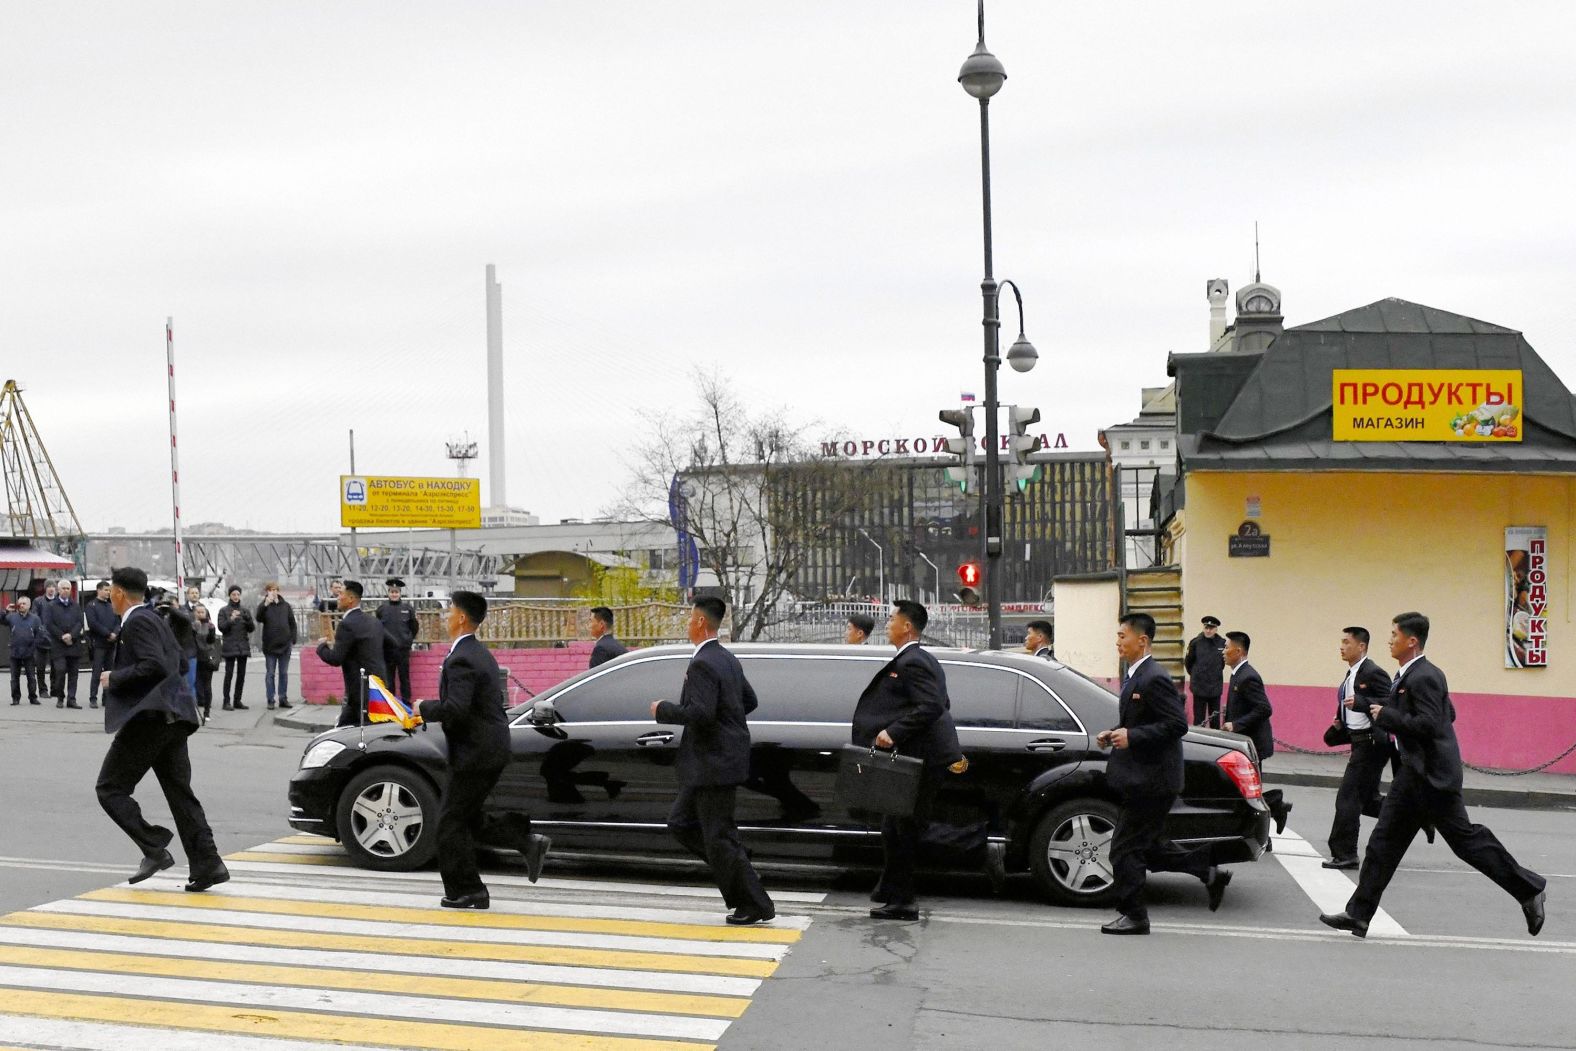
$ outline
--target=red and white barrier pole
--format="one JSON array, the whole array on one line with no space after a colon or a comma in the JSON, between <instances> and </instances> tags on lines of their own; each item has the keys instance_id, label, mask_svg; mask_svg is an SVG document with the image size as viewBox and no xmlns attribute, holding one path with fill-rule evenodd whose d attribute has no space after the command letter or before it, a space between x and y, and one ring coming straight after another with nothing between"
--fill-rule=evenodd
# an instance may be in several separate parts
<instances>
[{"instance_id":1,"label":"red and white barrier pole","mask_svg":"<svg viewBox=\"0 0 1576 1051\"><path fill-rule=\"evenodd\" d=\"M166 334L169 410L174 552L175 558L175 578L177 586L177 602L184 601L184 562L180 500L177 439L176 390L173 339L173 317L168 317L166 324Z\"/></svg>"}]
</instances>

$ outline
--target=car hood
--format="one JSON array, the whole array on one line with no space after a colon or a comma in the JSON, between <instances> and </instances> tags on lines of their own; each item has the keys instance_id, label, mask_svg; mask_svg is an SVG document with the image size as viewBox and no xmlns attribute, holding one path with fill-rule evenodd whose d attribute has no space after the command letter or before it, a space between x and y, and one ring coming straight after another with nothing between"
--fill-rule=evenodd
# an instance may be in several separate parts
<instances>
[{"instance_id":1,"label":"car hood","mask_svg":"<svg viewBox=\"0 0 1576 1051\"><path fill-rule=\"evenodd\" d=\"M392 724L378 723L360 727L337 727L315 737L308 747L324 741L336 741L354 749L364 742L366 752L396 751L407 755L430 755L441 759L447 757L447 743L441 728L424 725L410 733Z\"/></svg>"}]
</instances>

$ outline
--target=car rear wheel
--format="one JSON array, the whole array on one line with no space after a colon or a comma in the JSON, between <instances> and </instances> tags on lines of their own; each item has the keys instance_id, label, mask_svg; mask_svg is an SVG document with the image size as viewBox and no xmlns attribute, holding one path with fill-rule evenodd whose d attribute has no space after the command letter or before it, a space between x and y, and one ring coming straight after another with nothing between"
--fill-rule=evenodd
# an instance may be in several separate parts
<instances>
[{"instance_id":1,"label":"car rear wheel","mask_svg":"<svg viewBox=\"0 0 1576 1051\"><path fill-rule=\"evenodd\" d=\"M1094 907L1111 905L1115 899L1115 881L1110 859L1110 847L1119 809L1107 800L1088 798L1067 801L1051 809L1036 826L1030 841L1030 864L1033 875L1045 896L1059 904Z\"/></svg>"},{"instance_id":2,"label":"car rear wheel","mask_svg":"<svg viewBox=\"0 0 1576 1051\"><path fill-rule=\"evenodd\" d=\"M398 766L377 766L355 775L342 791L335 811L340 843L359 866L388 871L408 871L428 863L436 853L438 797L435 789L420 773Z\"/></svg>"}]
</instances>

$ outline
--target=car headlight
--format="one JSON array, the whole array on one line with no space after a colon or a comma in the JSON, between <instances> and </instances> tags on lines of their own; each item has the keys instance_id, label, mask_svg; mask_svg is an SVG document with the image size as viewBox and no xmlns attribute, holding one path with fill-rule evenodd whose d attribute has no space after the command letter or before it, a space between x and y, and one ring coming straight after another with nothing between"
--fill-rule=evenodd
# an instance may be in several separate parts
<instances>
[{"instance_id":1,"label":"car headlight","mask_svg":"<svg viewBox=\"0 0 1576 1051\"><path fill-rule=\"evenodd\" d=\"M310 747L304 755L300 765L302 769L318 768L326 765L347 746L337 741L322 741Z\"/></svg>"}]
</instances>

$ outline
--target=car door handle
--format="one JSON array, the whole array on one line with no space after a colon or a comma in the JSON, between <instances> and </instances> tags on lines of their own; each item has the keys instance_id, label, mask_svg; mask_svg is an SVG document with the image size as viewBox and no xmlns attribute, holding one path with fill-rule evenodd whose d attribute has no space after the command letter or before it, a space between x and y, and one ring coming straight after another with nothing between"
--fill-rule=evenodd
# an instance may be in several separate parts
<instances>
[{"instance_id":1,"label":"car door handle","mask_svg":"<svg viewBox=\"0 0 1576 1051\"><path fill-rule=\"evenodd\" d=\"M1025 746L1027 750L1036 752L1047 751L1060 751L1066 748L1066 742L1059 739L1038 739L1030 742Z\"/></svg>"},{"instance_id":2,"label":"car door handle","mask_svg":"<svg viewBox=\"0 0 1576 1051\"><path fill-rule=\"evenodd\" d=\"M636 740L637 746L643 746L655 744L671 744L675 736L674 732L662 731L656 731L641 735Z\"/></svg>"}]
</instances>

